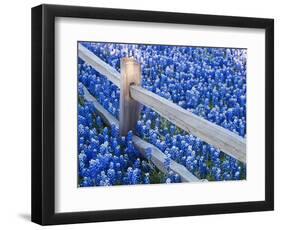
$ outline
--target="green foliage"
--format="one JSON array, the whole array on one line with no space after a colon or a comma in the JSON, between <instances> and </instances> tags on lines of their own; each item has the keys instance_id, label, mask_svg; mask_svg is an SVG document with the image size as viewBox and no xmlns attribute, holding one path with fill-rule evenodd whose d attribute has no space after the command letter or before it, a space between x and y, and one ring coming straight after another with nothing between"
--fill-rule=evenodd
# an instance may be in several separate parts
<instances>
[{"instance_id":1,"label":"green foliage","mask_svg":"<svg viewBox=\"0 0 281 230\"><path fill-rule=\"evenodd\" d=\"M150 175L150 181L151 179L150 183L153 184L165 183L165 174L162 172L158 170L153 170L151 174Z\"/></svg>"},{"instance_id":2,"label":"green foliage","mask_svg":"<svg viewBox=\"0 0 281 230\"><path fill-rule=\"evenodd\" d=\"M84 106L85 105L85 101L84 97L79 95L78 97L78 101L79 105Z\"/></svg>"}]
</instances>

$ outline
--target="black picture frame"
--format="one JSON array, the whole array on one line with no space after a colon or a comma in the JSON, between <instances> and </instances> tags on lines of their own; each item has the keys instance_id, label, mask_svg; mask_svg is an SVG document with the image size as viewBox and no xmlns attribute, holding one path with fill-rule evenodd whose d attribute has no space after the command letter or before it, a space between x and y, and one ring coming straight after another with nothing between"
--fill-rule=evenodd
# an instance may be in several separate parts
<instances>
[{"instance_id":1,"label":"black picture frame","mask_svg":"<svg viewBox=\"0 0 281 230\"><path fill-rule=\"evenodd\" d=\"M42 225L62 224L107 221L185 216L245 212L274 210L274 204L274 20L270 19L192 14L118 9L85 7L54 5L40 5L32 8L32 211L32 221ZM265 88L266 92L265 105L265 119L266 124L265 131L265 201L211 204L165 207L95 211L64 213L55 213L55 86L55 48L54 44L55 30L55 17L62 17L119 20L130 21L185 24L253 28L260 28L265 29L265 77Z\"/></svg>"}]
</instances>

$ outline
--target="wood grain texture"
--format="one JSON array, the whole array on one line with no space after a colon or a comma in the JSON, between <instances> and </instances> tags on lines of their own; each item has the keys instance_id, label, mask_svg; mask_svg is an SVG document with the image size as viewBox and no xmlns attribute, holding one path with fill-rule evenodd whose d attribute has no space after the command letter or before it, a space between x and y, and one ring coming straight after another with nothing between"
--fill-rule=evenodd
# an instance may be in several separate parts
<instances>
[{"instance_id":1,"label":"wood grain texture","mask_svg":"<svg viewBox=\"0 0 281 230\"><path fill-rule=\"evenodd\" d=\"M121 135L126 135L130 130L135 131L136 125L139 118L141 106L139 102L135 100L130 97L130 85L132 84L136 85L140 85L141 81L141 68L139 64L132 58L121 58L121 69L120 92L120 116L119 114L120 127L119 125Z\"/></svg>"},{"instance_id":2,"label":"wood grain texture","mask_svg":"<svg viewBox=\"0 0 281 230\"><path fill-rule=\"evenodd\" d=\"M100 73L106 77L107 79L120 88L120 73L115 69L113 67L106 63L98 57L92 52L82 45L80 44L78 44L78 56L82 59L93 68Z\"/></svg>"},{"instance_id":3,"label":"wood grain texture","mask_svg":"<svg viewBox=\"0 0 281 230\"><path fill-rule=\"evenodd\" d=\"M130 88L131 97L142 104L149 107L153 109L157 112L162 116L171 122L189 133L198 137L204 141L214 146L229 155L242 162L246 163L246 139L243 138L232 132L191 113L172 102L145 89L139 86L135 86L131 85Z\"/></svg>"}]
</instances>

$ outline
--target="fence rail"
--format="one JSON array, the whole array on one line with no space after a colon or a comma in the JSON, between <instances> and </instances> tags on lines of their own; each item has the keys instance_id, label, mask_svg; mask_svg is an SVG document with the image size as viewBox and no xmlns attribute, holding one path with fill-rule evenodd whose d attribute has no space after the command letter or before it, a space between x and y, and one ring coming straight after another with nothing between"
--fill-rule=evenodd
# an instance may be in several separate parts
<instances>
[{"instance_id":1,"label":"fence rail","mask_svg":"<svg viewBox=\"0 0 281 230\"><path fill-rule=\"evenodd\" d=\"M246 162L246 144L245 139L228 130L223 128L200 117L184 109L172 102L139 86L134 86L133 84L130 88L131 97L135 100L146 106L151 108L156 111L162 116L177 126L186 131L198 137L208 143L214 146L242 162Z\"/></svg>"},{"instance_id":2,"label":"fence rail","mask_svg":"<svg viewBox=\"0 0 281 230\"><path fill-rule=\"evenodd\" d=\"M128 76L134 76L136 68L132 68L132 66L140 65L128 58L122 60L132 64L130 65L122 65L132 70L131 71L121 70L122 75L117 71L99 58L86 48L79 43L78 50L78 55L85 61L109 80L120 88L122 97L122 91L126 90L125 96L119 100L122 101L129 102L122 108L126 110L131 103L138 102L153 109L162 116L174 124L191 134L198 137L207 143L212 145L227 154L240 161L246 163L246 140L238 135L211 122L196 115L182 108L174 103L139 86L140 78L132 79ZM126 116L130 116L135 121L138 115L134 112L137 110L129 112ZM119 120L122 121L130 120L130 117L124 117ZM123 122L120 123L121 128L129 123ZM129 128L134 129L132 123L126 130ZM139 77L141 73L137 73ZM128 85L128 80L131 80ZM122 88L123 85L127 86ZM134 85L131 83L137 83Z\"/></svg>"}]
</instances>

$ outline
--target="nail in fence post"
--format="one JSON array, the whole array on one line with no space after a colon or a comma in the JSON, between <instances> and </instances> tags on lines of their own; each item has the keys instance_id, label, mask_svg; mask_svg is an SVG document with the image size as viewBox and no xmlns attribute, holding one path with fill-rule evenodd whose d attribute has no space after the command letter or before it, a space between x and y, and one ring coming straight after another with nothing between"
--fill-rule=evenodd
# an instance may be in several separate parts
<instances>
[{"instance_id":1,"label":"nail in fence post","mask_svg":"<svg viewBox=\"0 0 281 230\"><path fill-rule=\"evenodd\" d=\"M134 133L136 124L140 114L140 104L136 101L130 97L130 84L141 85L141 69L140 64L138 64L134 58L121 58L121 68L120 91L120 110L119 119L120 123L119 126L121 135L127 135L128 131L132 130Z\"/></svg>"}]
</instances>

